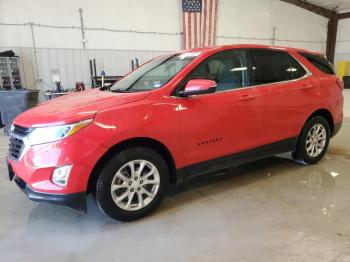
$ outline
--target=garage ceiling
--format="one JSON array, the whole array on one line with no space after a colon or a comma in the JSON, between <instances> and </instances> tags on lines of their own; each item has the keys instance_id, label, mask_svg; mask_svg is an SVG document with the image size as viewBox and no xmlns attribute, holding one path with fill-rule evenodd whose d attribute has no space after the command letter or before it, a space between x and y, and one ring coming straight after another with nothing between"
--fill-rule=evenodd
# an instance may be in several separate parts
<instances>
[{"instance_id":1,"label":"garage ceiling","mask_svg":"<svg viewBox=\"0 0 350 262\"><path fill-rule=\"evenodd\" d=\"M350 10L350 0L308 0L304 2L306 2L322 7L327 9L332 10L339 12L345 12Z\"/></svg>"}]
</instances>

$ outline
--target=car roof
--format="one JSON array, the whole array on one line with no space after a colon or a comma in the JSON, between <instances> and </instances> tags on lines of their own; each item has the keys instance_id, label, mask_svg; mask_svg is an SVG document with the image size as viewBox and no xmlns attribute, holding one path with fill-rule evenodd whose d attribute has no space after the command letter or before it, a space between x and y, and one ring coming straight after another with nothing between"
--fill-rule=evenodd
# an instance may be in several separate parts
<instances>
[{"instance_id":1,"label":"car roof","mask_svg":"<svg viewBox=\"0 0 350 262\"><path fill-rule=\"evenodd\" d=\"M306 49L289 47L277 46L270 45L252 44L237 44L233 45L227 45L208 47L202 48L198 48L183 50L181 50L181 53L186 52L202 52L204 53L216 50L222 50L240 48L254 48L261 49L259 48L266 49L279 50L288 51L292 51L306 53L318 55L324 55L320 52Z\"/></svg>"}]
</instances>

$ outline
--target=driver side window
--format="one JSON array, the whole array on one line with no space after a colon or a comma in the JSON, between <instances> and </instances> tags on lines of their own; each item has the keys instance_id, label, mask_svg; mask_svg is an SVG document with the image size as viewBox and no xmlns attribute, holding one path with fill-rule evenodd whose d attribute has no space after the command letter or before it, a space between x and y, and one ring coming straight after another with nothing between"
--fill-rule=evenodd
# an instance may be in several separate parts
<instances>
[{"instance_id":1,"label":"driver side window","mask_svg":"<svg viewBox=\"0 0 350 262\"><path fill-rule=\"evenodd\" d=\"M232 50L228 51L221 52L210 57L206 60L191 74L190 79L208 79L213 80L217 82L217 87L216 92L224 91L249 86L249 76L248 63L247 58L246 51L242 50Z\"/></svg>"}]
</instances>

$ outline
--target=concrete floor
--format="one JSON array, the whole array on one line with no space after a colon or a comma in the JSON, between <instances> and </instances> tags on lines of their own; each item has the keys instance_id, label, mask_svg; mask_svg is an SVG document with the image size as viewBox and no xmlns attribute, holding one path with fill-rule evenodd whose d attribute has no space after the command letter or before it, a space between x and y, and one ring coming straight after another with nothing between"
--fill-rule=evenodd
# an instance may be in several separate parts
<instances>
[{"instance_id":1,"label":"concrete floor","mask_svg":"<svg viewBox=\"0 0 350 262\"><path fill-rule=\"evenodd\" d=\"M142 220L131 223L123 223L112 221L101 214L91 198L88 202L89 215L61 207L31 202L19 190L15 184L8 181L4 164L4 157L7 150L7 139L0 130L0 261L245 261L350 261L350 113L350 90L346 90L345 122L341 131L332 141L327 155L319 164L312 166L299 165L284 157L274 157L236 168L225 174L218 174L217 178L205 179L171 194L154 214Z\"/></svg>"}]
</instances>

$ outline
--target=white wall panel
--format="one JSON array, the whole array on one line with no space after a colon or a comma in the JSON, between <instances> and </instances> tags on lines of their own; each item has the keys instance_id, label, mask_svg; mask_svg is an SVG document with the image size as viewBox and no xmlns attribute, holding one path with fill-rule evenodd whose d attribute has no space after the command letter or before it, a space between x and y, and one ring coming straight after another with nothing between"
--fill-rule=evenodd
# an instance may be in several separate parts
<instances>
[{"instance_id":1,"label":"white wall panel","mask_svg":"<svg viewBox=\"0 0 350 262\"><path fill-rule=\"evenodd\" d=\"M84 23L86 27L103 28L108 28L118 30L128 30L179 34L182 28L181 24L182 20L178 18L181 13L181 3L177 0L105 0L101 1L89 0L76 0L72 1L60 0L0 0L0 22L13 23L23 23L32 22L44 25L76 26L80 27L80 21L78 9L83 8ZM87 48L98 49L131 49L154 50L172 50L179 49L181 44L181 39L180 35L161 35L92 31L88 30L86 33L87 37ZM63 48L82 48L81 33L80 29L57 29L40 27L35 29L38 47ZM4 32L3 26L0 26L0 32L2 36L0 42L1 46L19 46L19 41L23 47L32 47L30 31L27 28L28 33L24 35L18 33L16 37L20 39L14 39L15 32Z\"/></svg>"},{"instance_id":2,"label":"white wall panel","mask_svg":"<svg viewBox=\"0 0 350 262\"><path fill-rule=\"evenodd\" d=\"M337 36L336 48L335 53L335 65L336 65L338 61L350 61L350 19L341 19L343 20L339 20Z\"/></svg>"},{"instance_id":3,"label":"white wall panel","mask_svg":"<svg viewBox=\"0 0 350 262\"><path fill-rule=\"evenodd\" d=\"M271 18L274 12L272 8L272 0L259 1L257 0L219 0L217 34L218 35L217 42L219 44L233 44L245 42L245 43L254 42L254 43L271 44L271 41L261 40L256 39L251 40L247 39L239 39L239 37L250 38L260 38L264 39L272 37L272 33Z\"/></svg>"},{"instance_id":4,"label":"white wall panel","mask_svg":"<svg viewBox=\"0 0 350 262\"><path fill-rule=\"evenodd\" d=\"M96 49L173 50L181 49L181 38L179 34L182 30L181 7L181 0L105 0L97 2L93 0L77 0L73 1L59 0L1 0L0 5L0 22L13 23L23 23L32 22L44 25L80 26L80 22L78 9L83 7L85 27L108 28L118 30L130 30L147 32L169 33L173 35L145 34L140 34L128 32L113 32L90 30L86 31L87 43L87 48ZM324 51L324 43L326 39L327 19L292 5L276 0L219 0L217 39L217 44L225 44L246 42L265 43L272 43L268 40L272 37L273 27L277 27L277 38L289 40L293 42L280 42L289 46L305 46L309 48ZM39 27L35 27L35 33L38 47L63 48L82 48L81 33L79 29L59 29ZM0 26L0 32L2 36L0 40L0 46L13 46L32 47L30 29L23 27L19 29ZM314 43L302 43L297 40L314 41Z\"/></svg>"},{"instance_id":5,"label":"white wall panel","mask_svg":"<svg viewBox=\"0 0 350 262\"><path fill-rule=\"evenodd\" d=\"M272 23L273 27L276 27L276 38L280 40L275 41L277 45L304 48L324 52L326 51L327 29L328 19L315 14L311 12L289 4L279 1L274 1L273 4L274 15L272 17Z\"/></svg>"},{"instance_id":6,"label":"white wall panel","mask_svg":"<svg viewBox=\"0 0 350 262\"><path fill-rule=\"evenodd\" d=\"M72 28L60 28L34 27L35 38L38 49L38 57L39 77L43 80L40 84L43 89L52 87L50 70L57 67L60 71L64 87L72 87L76 81L83 81L89 84L89 59L96 58L99 73L103 68L110 75L122 75L130 70L130 60L135 57L139 57L142 62L164 52L181 49L182 14L180 0L76 0L72 1L60 0L0 0L0 23L25 23L32 22L43 25L50 25L70 27L80 27L80 21L78 9L83 8L85 26L89 28L104 28L128 31L124 32L93 30L86 30L87 45L86 50L82 49L81 29ZM292 5L284 3L278 0L219 0L219 4L217 28L217 44L255 43L266 44L272 44L273 27L276 27L276 45L301 47L324 52L327 28L327 19ZM29 25L17 26L0 26L0 51L9 48L13 49L23 58L26 77L27 88L34 85L34 75L35 70L31 32ZM146 32L136 33L130 31Z\"/></svg>"},{"instance_id":7,"label":"white wall panel","mask_svg":"<svg viewBox=\"0 0 350 262\"><path fill-rule=\"evenodd\" d=\"M350 19L341 19L343 20L339 20L337 38L336 53L350 53Z\"/></svg>"}]
</instances>

